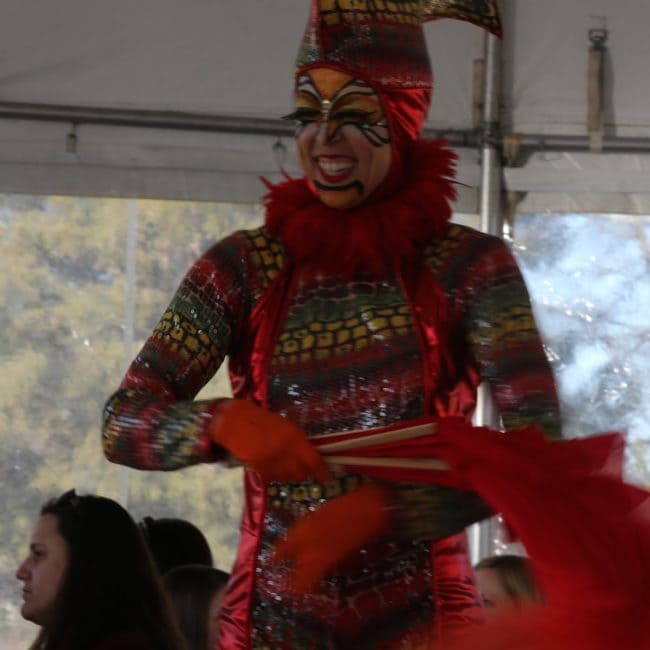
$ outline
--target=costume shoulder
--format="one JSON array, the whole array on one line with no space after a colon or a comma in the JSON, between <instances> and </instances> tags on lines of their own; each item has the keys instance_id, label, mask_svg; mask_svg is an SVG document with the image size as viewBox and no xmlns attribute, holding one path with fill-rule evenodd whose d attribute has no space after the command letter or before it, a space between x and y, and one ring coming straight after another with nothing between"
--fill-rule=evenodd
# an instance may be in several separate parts
<instances>
[{"instance_id":1,"label":"costume shoulder","mask_svg":"<svg viewBox=\"0 0 650 650\"><path fill-rule=\"evenodd\" d=\"M506 243L498 237L484 233L470 227L449 222L441 235L433 238L424 250L424 259L426 264L438 278L445 287L450 289L459 288L471 277L478 279L482 272L486 271L486 265L490 266L492 272L498 266L516 266L516 262Z\"/></svg>"},{"instance_id":2,"label":"costume shoulder","mask_svg":"<svg viewBox=\"0 0 650 650\"><path fill-rule=\"evenodd\" d=\"M230 262L234 266L242 265L255 276L252 281L263 290L266 288L284 266L287 260L284 248L280 240L272 235L265 225L254 229L236 231L213 245L206 253L204 257L220 260L221 264Z\"/></svg>"}]
</instances>

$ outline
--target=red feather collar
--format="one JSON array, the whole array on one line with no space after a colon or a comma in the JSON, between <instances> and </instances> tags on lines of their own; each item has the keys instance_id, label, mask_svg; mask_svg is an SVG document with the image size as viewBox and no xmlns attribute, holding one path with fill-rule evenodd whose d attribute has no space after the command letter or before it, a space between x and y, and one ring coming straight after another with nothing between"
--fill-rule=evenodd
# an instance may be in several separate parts
<instances>
[{"instance_id":1,"label":"red feather collar","mask_svg":"<svg viewBox=\"0 0 650 650\"><path fill-rule=\"evenodd\" d=\"M420 258L423 247L434 237L442 233L452 213L450 202L456 198L454 183L456 154L449 149L443 140L431 141L419 141L413 144L406 158L402 185L390 196L350 209L337 209L326 206L313 194L304 178L290 180L271 186L265 198L266 224L272 234L280 238L290 259L301 271L351 277L360 272L369 273L376 277L384 277L387 271L405 262L415 262Z\"/></svg>"}]
</instances>

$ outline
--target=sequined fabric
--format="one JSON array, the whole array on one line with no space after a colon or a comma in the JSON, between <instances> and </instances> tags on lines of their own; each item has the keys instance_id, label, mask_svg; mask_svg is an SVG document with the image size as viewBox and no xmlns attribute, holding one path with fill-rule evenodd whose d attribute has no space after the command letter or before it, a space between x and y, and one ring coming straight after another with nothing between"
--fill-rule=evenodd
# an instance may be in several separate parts
<instances>
[{"instance_id":1,"label":"sequined fabric","mask_svg":"<svg viewBox=\"0 0 650 650\"><path fill-rule=\"evenodd\" d=\"M428 621L433 621L433 597L429 542L409 543L386 540L360 550L343 565L336 574L325 579L305 597L294 599L287 597L287 584L292 574L282 567L273 567L268 563L274 542L296 518L294 511L269 504L264 521L265 531L258 560L258 577L252 615L254 638L259 645L274 648L363 648L394 647L398 638L401 644ZM294 504L298 508L314 509L319 504L310 499Z\"/></svg>"},{"instance_id":2,"label":"sequined fabric","mask_svg":"<svg viewBox=\"0 0 650 650\"><path fill-rule=\"evenodd\" d=\"M269 385L269 400L271 407L297 422L310 433L323 433L370 427L414 417L422 413L422 365L410 311L397 281L351 281L342 283L313 280L299 287L289 309L272 361L272 378Z\"/></svg>"}]
</instances>

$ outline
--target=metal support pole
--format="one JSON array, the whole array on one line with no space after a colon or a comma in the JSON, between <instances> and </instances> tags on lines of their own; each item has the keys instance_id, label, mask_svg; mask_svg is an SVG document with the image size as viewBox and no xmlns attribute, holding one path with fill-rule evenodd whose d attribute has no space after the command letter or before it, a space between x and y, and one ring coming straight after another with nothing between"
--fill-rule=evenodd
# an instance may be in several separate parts
<instances>
[{"instance_id":1,"label":"metal support pole","mask_svg":"<svg viewBox=\"0 0 650 650\"><path fill-rule=\"evenodd\" d=\"M500 40L490 34L485 34L485 72L482 131L482 158L481 162L482 172L480 203L481 228L484 232L498 236L502 235L501 199L502 181L500 159Z\"/></svg>"},{"instance_id":2,"label":"metal support pole","mask_svg":"<svg viewBox=\"0 0 650 650\"><path fill-rule=\"evenodd\" d=\"M480 196L480 222L482 231L497 236L502 236L503 222L501 206L502 180L500 146L500 86L501 74L500 41L492 35L485 33L485 72L483 102L481 157L482 174ZM470 529L471 558L474 563L481 558L493 554L495 550L494 541L498 530L497 521L493 518ZM479 388L475 421L478 426L499 427L498 414L494 406L488 386L484 382Z\"/></svg>"},{"instance_id":3,"label":"metal support pole","mask_svg":"<svg viewBox=\"0 0 650 650\"><path fill-rule=\"evenodd\" d=\"M482 131L482 176L480 194L480 222L482 231L497 236L502 236L503 221L501 206L502 180L500 153L500 42L495 36L485 33L485 74ZM477 425L498 426L497 415L489 399L485 399L485 391L481 391L476 416Z\"/></svg>"}]
</instances>

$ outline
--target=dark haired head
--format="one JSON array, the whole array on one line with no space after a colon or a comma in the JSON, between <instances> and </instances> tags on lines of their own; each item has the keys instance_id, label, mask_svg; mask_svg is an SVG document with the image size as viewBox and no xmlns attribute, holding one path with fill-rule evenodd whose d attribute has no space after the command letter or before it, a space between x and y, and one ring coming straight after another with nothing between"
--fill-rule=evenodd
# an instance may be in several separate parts
<instances>
[{"instance_id":1,"label":"dark haired head","mask_svg":"<svg viewBox=\"0 0 650 650\"><path fill-rule=\"evenodd\" d=\"M68 564L62 588L58 595L52 623L44 627L32 647L45 650L88 650L111 638L122 636L147 640L152 648L163 650L178 650L185 647L170 614L170 605L138 527L125 509L113 500L95 495L78 495L72 490L44 504L40 514L56 516L58 531L68 546Z\"/></svg>"},{"instance_id":2,"label":"dark haired head","mask_svg":"<svg viewBox=\"0 0 650 650\"><path fill-rule=\"evenodd\" d=\"M161 575L178 566L197 564L213 566L212 554L208 543L202 532L193 524L186 520L177 518L164 518L154 519L146 516L139 524L147 544Z\"/></svg>"},{"instance_id":3,"label":"dark haired head","mask_svg":"<svg viewBox=\"0 0 650 650\"><path fill-rule=\"evenodd\" d=\"M215 621L209 620L218 614L219 606L215 612L212 606L214 599L224 592L229 576L226 572L204 565L189 565L177 567L168 572L164 577L164 584L169 594L182 632L188 645L188 650L211 650L213 639L210 639L210 628L216 629Z\"/></svg>"}]
</instances>

